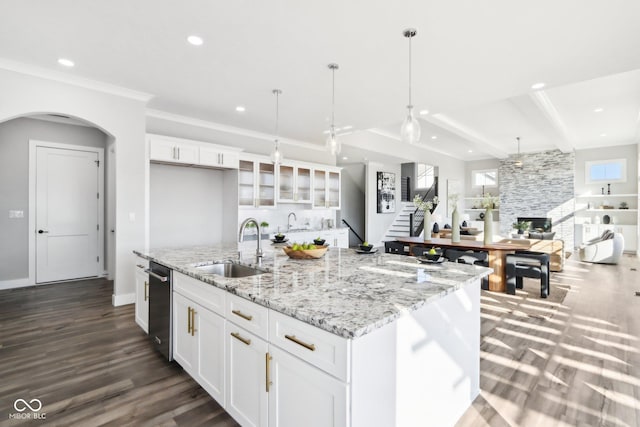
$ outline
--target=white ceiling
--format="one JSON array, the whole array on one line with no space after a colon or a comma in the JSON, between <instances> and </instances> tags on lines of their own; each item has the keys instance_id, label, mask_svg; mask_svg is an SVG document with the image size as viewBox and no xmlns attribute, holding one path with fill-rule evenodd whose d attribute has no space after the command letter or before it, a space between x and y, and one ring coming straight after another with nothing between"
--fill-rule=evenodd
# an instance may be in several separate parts
<instances>
[{"instance_id":1,"label":"white ceiling","mask_svg":"<svg viewBox=\"0 0 640 427\"><path fill-rule=\"evenodd\" d=\"M520 136L522 152L558 148L564 151L600 146L629 144L639 142L640 80L640 2L629 0L547 0L441 1L327 0L320 2L292 0L241 0L222 2L207 0L120 0L85 2L70 0L1 0L0 27L0 59L16 62L104 82L152 94L151 109L270 134L275 130L275 100L270 90L280 87L280 136L322 145L329 122L331 102L331 73L326 64L337 62L341 67L336 73L336 126L353 125L352 133L341 137L347 151L367 147L368 140L386 138L394 156L404 157L397 139L408 98L408 44L401 31L410 26L419 30L413 41L413 102L417 110L429 109L430 113L421 117L423 144L441 153L468 160L492 157L502 158L517 151L516 136ZM185 38L193 33L206 41L200 48L188 44ZM61 56L75 61L76 66L69 70L56 63ZM544 90L531 91L532 83L546 82ZM236 105L246 106L246 113L236 113Z\"/></svg>"}]
</instances>

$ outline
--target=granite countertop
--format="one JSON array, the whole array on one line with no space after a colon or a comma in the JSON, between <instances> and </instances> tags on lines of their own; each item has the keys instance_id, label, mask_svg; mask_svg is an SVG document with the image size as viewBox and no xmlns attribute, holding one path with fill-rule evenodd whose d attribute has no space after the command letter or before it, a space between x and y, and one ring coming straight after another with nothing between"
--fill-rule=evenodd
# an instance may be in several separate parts
<instances>
[{"instance_id":1,"label":"granite countertop","mask_svg":"<svg viewBox=\"0 0 640 427\"><path fill-rule=\"evenodd\" d=\"M280 245L273 245L268 241L263 241L264 256L261 268L268 271L263 274L241 278L227 278L217 275L200 273L193 265L230 260L237 262L240 251L242 264L255 266L255 242L152 250L148 252L133 251L138 255L155 262L254 302L345 338L357 338L399 318L404 312L415 310L491 273L491 268L447 262L439 264L420 264L413 257L383 253L383 248L372 254L359 254L355 250L331 247L321 259L303 260L290 259L282 250Z\"/></svg>"}]
</instances>

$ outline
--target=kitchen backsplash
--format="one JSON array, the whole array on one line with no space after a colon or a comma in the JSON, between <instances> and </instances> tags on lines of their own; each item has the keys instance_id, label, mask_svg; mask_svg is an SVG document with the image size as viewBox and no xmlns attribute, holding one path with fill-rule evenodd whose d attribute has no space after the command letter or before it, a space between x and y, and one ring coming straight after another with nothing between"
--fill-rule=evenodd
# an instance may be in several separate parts
<instances>
[{"instance_id":1,"label":"kitchen backsplash","mask_svg":"<svg viewBox=\"0 0 640 427\"><path fill-rule=\"evenodd\" d=\"M270 223L267 231L270 235L279 232L287 232L287 222L289 213L293 212L297 219L291 218L291 228L298 228L321 229L323 220L325 220L325 228L327 219L332 220L335 228L339 226L336 222L336 211L333 209L306 209L299 205L295 204L284 204L280 203L276 209L239 209L238 214L238 229L243 220L251 216L259 222L265 222Z\"/></svg>"}]
</instances>

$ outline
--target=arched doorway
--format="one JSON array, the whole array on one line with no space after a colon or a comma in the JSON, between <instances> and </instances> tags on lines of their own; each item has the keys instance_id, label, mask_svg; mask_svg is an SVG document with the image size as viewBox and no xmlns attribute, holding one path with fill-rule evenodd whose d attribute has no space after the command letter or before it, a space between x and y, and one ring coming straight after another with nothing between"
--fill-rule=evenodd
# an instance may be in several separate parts
<instances>
[{"instance_id":1,"label":"arched doorway","mask_svg":"<svg viewBox=\"0 0 640 427\"><path fill-rule=\"evenodd\" d=\"M51 281L71 279L80 277L52 276L38 277L37 258L38 238L47 237L46 229L41 228L43 233L38 234L36 196L34 192L36 185L34 162L37 147L46 147L55 154L57 148L62 153L101 152L100 192L99 214L101 221L96 223L96 242L99 254L94 266L95 276L113 277L115 236L110 230L114 230L115 194L113 171L114 155L113 147L115 140L111 135L95 125L79 118L57 113L31 113L0 122L0 188L0 192L6 195L0 202L0 210L9 211L9 215L0 220L0 227L5 238L0 244L0 289L33 285ZM72 210L68 209L57 218L73 223ZM67 239L62 248L68 248L71 240ZM78 175L65 174L74 181ZM94 272L86 275L93 276Z\"/></svg>"}]
</instances>

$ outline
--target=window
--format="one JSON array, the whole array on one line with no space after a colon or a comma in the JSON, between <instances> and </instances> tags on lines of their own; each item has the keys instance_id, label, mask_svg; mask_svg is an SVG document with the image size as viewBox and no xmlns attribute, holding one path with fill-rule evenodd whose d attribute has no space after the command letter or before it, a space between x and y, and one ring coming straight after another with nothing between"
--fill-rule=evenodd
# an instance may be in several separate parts
<instances>
[{"instance_id":1,"label":"window","mask_svg":"<svg viewBox=\"0 0 640 427\"><path fill-rule=\"evenodd\" d=\"M472 187L496 187L498 184L498 174L497 169L490 169L488 170L476 170L472 171Z\"/></svg>"},{"instance_id":2,"label":"window","mask_svg":"<svg viewBox=\"0 0 640 427\"><path fill-rule=\"evenodd\" d=\"M420 163L418 163L416 173L416 188L422 189L426 189L431 188L434 182L434 178L435 174L434 166Z\"/></svg>"},{"instance_id":3,"label":"window","mask_svg":"<svg viewBox=\"0 0 640 427\"><path fill-rule=\"evenodd\" d=\"M601 183L605 182L609 183L614 182L627 182L626 169L626 159L611 159L613 160L593 161L588 161L584 164L586 168L585 173L585 181L587 184L592 183Z\"/></svg>"}]
</instances>

